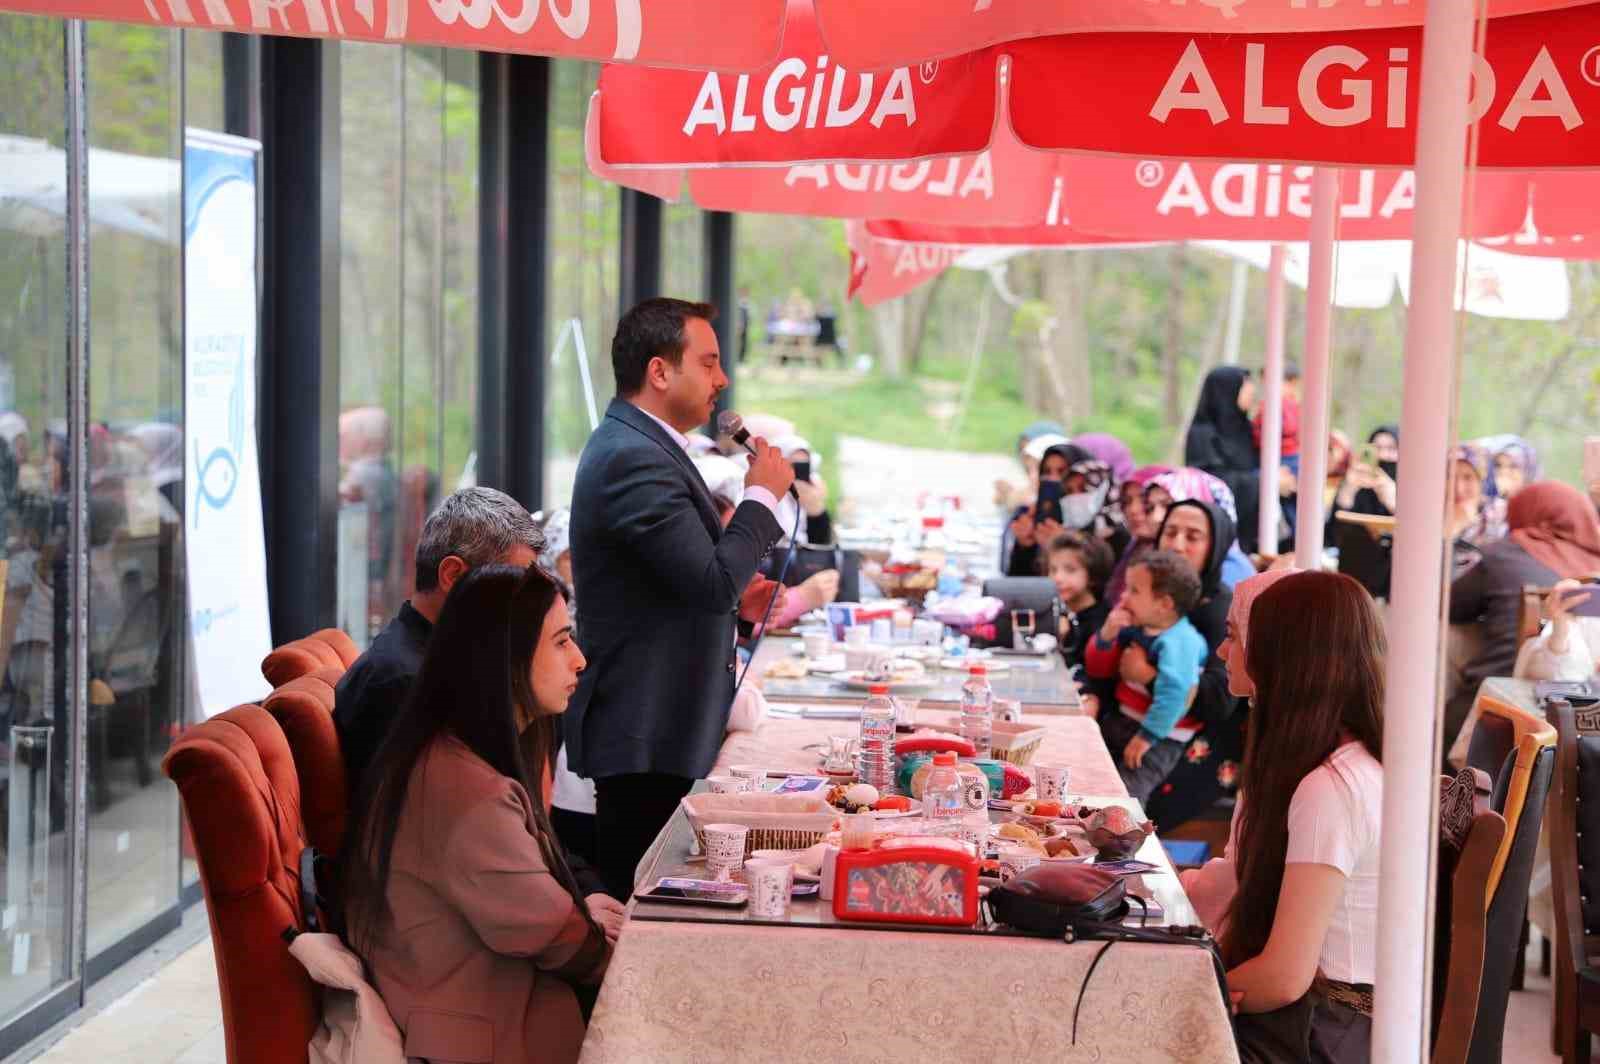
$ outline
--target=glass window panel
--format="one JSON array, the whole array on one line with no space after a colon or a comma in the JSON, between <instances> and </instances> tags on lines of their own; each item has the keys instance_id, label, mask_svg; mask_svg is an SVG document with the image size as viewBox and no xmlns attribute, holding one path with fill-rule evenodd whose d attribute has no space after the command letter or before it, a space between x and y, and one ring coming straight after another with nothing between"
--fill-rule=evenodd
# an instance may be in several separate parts
<instances>
[{"instance_id":1,"label":"glass window panel","mask_svg":"<svg viewBox=\"0 0 1600 1064\"><path fill-rule=\"evenodd\" d=\"M182 719L182 683L175 678L175 634L185 631L180 622L183 482L181 223L181 35L174 30L95 22L88 23L88 97L90 158L90 491L88 952L92 957L177 904L178 884L177 793L158 768L174 724Z\"/></svg>"},{"instance_id":2,"label":"glass window panel","mask_svg":"<svg viewBox=\"0 0 1600 1064\"><path fill-rule=\"evenodd\" d=\"M617 317L619 262L619 195L617 187L593 178L584 163L583 128L589 95L594 89L597 65L563 60L552 62L549 157L549 238L547 338L550 345L545 408L545 507L568 505L578 456L592 429L578 360L579 338L587 356L596 410L602 415L615 390L608 352Z\"/></svg>"},{"instance_id":3,"label":"glass window panel","mask_svg":"<svg viewBox=\"0 0 1600 1064\"><path fill-rule=\"evenodd\" d=\"M422 523L439 498L441 393L437 385L444 319L443 279L445 168L443 49L411 48L404 51L405 126L403 212L401 219L403 234L404 317L398 377L401 383L398 436L400 448L394 581L399 601L408 598L414 589L413 559Z\"/></svg>"},{"instance_id":4,"label":"glass window panel","mask_svg":"<svg viewBox=\"0 0 1600 1064\"><path fill-rule=\"evenodd\" d=\"M478 376L478 168L479 58L476 52L446 50L441 54L445 75L442 90L443 167L440 342L437 396L440 411L441 495L459 488L474 454Z\"/></svg>"},{"instance_id":5,"label":"glass window panel","mask_svg":"<svg viewBox=\"0 0 1600 1064\"><path fill-rule=\"evenodd\" d=\"M397 538L400 485L397 473L401 391L402 332L409 317L401 312L405 265L402 231L407 169L403 164L409 131L406 124L406 50L387 44L340 44L341 171L340 408L339 624L363 647L397 609L402 596Z\"/></svg>"},{"instance_id":6,"label":"glass window panel","mask_svg":"<svg viewBox=\"0 0 1600 1064\"><path fill-rule=\"evenodd\" d=\"M0 209L0 549L7 563L0 633L0 771L3 775L0 858L0 1019L10 1019L68 977L64 925L69 888L66 861L67 797L73 792L66 755L73 733L66 713L67 601L68 573L64 452L66 369L66 306L63 24L60 20L0 14L0 163L0 185L25 178L41 190L37 199L9 199Z\"/></svg>"}]
</instances>

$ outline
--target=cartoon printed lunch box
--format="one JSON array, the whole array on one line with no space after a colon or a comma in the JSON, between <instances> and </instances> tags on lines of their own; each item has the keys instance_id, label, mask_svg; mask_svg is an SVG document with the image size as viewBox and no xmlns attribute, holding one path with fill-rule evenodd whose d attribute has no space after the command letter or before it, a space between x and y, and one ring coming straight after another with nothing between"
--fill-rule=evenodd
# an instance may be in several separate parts
<instances>
[{"instance_id":1,"label":"cartoon printed lunch box","mask_svg":"<svg viewBox=\"0 0 1600 1064\"><path fill-rule=\"evenodd\" d=\"M871 850L840 850L835 863L833 910L837 919L848 920L963 926L973 925L978 917L979 861L969 848L957 840L915 837L884 840Z\"/></svg>"}]
</instances>

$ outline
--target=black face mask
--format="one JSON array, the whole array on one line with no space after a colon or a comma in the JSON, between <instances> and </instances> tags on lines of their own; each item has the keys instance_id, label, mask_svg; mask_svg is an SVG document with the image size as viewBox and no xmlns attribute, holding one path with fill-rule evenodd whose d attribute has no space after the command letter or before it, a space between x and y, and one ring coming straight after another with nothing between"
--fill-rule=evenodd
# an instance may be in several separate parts
<instances>
[{"instance_id":1,"label":"black face mask","mask_svg":"<svg viewBox=\"0 0 1600 1064\"><path fill-rule=\"evenodd\" d=\"M1378 464L1380 469L1392 480L1397 480L1398 464L1397 462L1380 461Z\"/></svg>"}]
</instances>

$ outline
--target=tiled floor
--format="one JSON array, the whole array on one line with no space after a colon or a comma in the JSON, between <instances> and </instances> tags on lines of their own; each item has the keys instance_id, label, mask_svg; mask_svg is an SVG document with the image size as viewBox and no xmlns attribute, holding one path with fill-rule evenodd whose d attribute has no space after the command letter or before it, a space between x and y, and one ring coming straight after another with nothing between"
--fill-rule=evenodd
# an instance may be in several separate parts
<instances>
[{"instance_id":1,"label":"tiled floor","mask_svg":"<svg viewBox=\"0 0 1600 1064\"><path fill-rule=\"evenodd\" d=\"M212 953L208 938L186 948L171 962L65 1034L47 1048L36 1045L13 1058L16 1062L36 1060L42 1064L226 1064ZM1513 994L1507 1016L1503 1059L1521 1064L1557 1064L1559 1058L1550 1052L1550 983L1537 974L1536 954L1530 954L1528 990Z\"/></svg>"}]
</instances>

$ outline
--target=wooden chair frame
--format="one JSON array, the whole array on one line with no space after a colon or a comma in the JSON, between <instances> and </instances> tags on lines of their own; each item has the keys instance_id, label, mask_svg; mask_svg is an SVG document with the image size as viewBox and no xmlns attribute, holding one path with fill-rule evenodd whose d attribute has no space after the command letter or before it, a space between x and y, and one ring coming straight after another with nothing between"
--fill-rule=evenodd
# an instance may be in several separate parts
<instances>
[{"instance_id":1,"label":"wooden chair frame","mask_svg":"<svg viewBox=\"0 0 1600 1064\"><path fill-rule=\"evenodd\" d=\"M1511 724L1515 738L1515 758L1512 776L1508 785L1503 815L1508 825L1492 869L1489 887L1491 896L1499 885L1524 809L1533 768L1541 752L1556 745L1556 730L1543 718L1519 707L1480 692L1477 701L1479 716L1490 715L1502 718Z\"/></svg>"},{"instance_id":2,"label":"wooden chair frame","mask_svg":"<svg viewBox=\"0 0 1600 1064\"><path fill-rule=\"evenodd\" d=\"M1491 872L1503 843L1512 836L1505 818L1491 811L1475 815L1455 868L1452 883L1450 949L1444 1004L1431 1058L1432 1064L1465 1064L1471 1049L1483 980L1489 907L1494 893Z\"/></svg>"},{"instance_id":3,"label":"wooden chair frame","mask_svg":"<svg viewBox=\"0 0 1600 1064\"><path fill-rule=\"evenodd\" d=\"M1586 1007L1578 990L1578 970L1589 965L1589 958L1600 954L1600 934L1591 934L1585 926L1581 906L1579 835L1578 740L1581 733L1600 731L1600 714L1586 710L1582 722L1570 705L1556 705L1552 710L1559 739L1556 766L1549 806L1549 846L1556 927L1556 960L1554 968L1556 1049L1567 1063L1589 1061L1589 1032L1600 1032L1600 1000Z\"/></svg>"}]
</instances>

